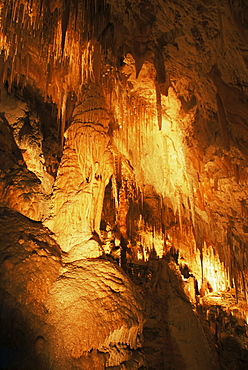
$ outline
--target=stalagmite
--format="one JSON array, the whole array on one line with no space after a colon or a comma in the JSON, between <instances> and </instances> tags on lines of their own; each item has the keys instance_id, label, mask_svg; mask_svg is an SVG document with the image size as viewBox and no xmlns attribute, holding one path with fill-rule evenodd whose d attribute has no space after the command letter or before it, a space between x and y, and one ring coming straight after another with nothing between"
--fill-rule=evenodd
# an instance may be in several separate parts
<instances>
[{"instance_id":1,"label":"stalagmite","mask_svg":"<svg viewBox=\"0 0 248 370\"><path fill-rule=\"evenodd\" d=\"M91 239L93 231L99 233L104 192L106 186L113 171L112 159L112 155L108 145L110 140L107 134L109 121L109 113L104 99L98 86L92 84L84 88L83 97L83 103L77 104L73 112L73 119L70 126L65 133L65 147L57 177L55 184L54 199L54 215L47 223L50 229L54 232L61 247L64 251L69 252L69 260L91 257L95 257L100 255L101 251L100 247L95 240Z\"/></svg>"}]
</instances>

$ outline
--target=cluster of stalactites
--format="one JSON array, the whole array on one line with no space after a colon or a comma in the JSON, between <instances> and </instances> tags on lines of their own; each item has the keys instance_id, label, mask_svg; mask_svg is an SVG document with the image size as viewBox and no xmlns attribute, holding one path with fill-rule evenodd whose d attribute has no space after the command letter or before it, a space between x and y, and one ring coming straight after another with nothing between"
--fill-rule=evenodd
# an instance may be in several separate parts
<instances>
[{"instance_id":1,"label":"cluster of stalactites","mask_svg":"<svg viewBox=\"0 0 248 370\"><path fill-rule=\"evenodd\" d=\"M195 278L198 284L199 294L204 295L208 293L231 289L235 290L237 300L247 300L247 268L248 256L244 242L238 241L230 226L227 231L223 226L222 236L220 230L213 222L209 225L197 215L193 223L192 214L187 210L188 205L182 206L179 212L179 204L176 210L169 199L157 194L152 187L147 185L139 186L130 178L125 177L123 162L123 158L116 156L115 175L112 179L114 197L116 201L116 208L119 224L130 246L130 258L147 261L152 258L162 258L168 255L175 259L176 263L184 270L185 265L189 270L189 274ZM125 228L122 227L125 222Z\"/></svg>"},{"instance_id":2,"label":"cluster of stalactites","mask_svg":"<svg viewBox=\"0 0 248 370\"><path fill-rule=\"evenodd\" d=\"M105 11L106 7L104 1L76 1L54 0L47 1L39 0L9 0L2 3L0 7L0 49L1 53L0 66L1 79L5 84L7 80L10 91L13 83L24 85L28 83L38 86L45 99L50 98L56 103L60 112L68 97L67 92L80 92L80 86L85 82L97 80L99 76L100 46L96 41L98 32L101 32L104 27Z\"/></svg>"}]
</instances>

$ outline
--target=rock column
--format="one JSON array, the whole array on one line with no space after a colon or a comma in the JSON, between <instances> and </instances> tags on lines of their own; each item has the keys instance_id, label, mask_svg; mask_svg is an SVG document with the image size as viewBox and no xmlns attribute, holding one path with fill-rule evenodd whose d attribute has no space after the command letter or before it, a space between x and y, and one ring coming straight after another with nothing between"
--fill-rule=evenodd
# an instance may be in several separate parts
<instances>
[{"instance_id":1,"label":"rock column","mask_svg":"<svg viewBox=\"0 0 248 370\"><path fill-rule=\"evenodd\" d=\"M56 235L58 243L65 252L69 252L70 260L74 260L89 257L98 257L101 253L100 244L94 239L92 239L92 235L99 232L104 194L105 188L112 173L112 155L108 146L110 138L108 134L109 122L109 112L104 98L97 85L92 84L83 88L82 101L74 107L72 123L65 133L66 139L62 158L54 190L54 216L48 225Z\"/></svg>"}]
</instances>

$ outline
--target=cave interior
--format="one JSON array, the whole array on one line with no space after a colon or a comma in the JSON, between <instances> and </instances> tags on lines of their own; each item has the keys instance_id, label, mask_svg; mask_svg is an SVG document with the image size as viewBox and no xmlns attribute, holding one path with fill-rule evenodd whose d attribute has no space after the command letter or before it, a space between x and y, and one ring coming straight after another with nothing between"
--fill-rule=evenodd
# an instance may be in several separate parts
<instances>
[{"instance_id":1,"label":"cave interior","mask_svg":"<svg viewBox=\"0 0 248 370\"><path fill-rule=\"evenodd\" d=\"M248 4L245 0L40 0L0 0L0 369L82 370L248 370L248 178Z\"/></svg>"}]
</instances>

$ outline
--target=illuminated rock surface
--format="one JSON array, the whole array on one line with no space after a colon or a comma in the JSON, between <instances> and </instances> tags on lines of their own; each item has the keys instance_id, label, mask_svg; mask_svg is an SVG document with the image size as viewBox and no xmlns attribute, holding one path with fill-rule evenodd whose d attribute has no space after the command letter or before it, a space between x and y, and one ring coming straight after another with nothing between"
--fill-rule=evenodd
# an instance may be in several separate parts
<instances>
[{"instance_id":1,"label":"illuminated rock surface","mask_svg":"<svg viewBox=\"0 0 248 370\"><path fill-rule=\"evenodd\" d=\"M71 368L94 369L101 369L133 361L137 368L143 364L143 356L135 351L140 345L140 338L143 320L142 301L129 279L124 275L120 268L107 261L101 260L84 260L62 266L60 248L40 223L35 223L17 213L1 208L1 220L0 224L1 248L1 368L38 368L67 369Z\"/></svg>"},{"instance_id":2,"label":"illuminated rock surface","mask_svg":"<svg viewBox=\"0 0 248 370\"><path fill-rule=\"evenodd\" d=\"M248 165L248 10L246 2L240 0L182 1L48 0L0 0L0 77L2 82L0 104L0 178L1 238L2 350L2 367L58 369L173 369L245 369L248 365L247 353L248 203L247 193ZM144 338L142 343L143 310L145 306ZM154 300L156 317L152 316ZM13 351L17 354L11 364Z\"/></svg>"}]
</instances>

